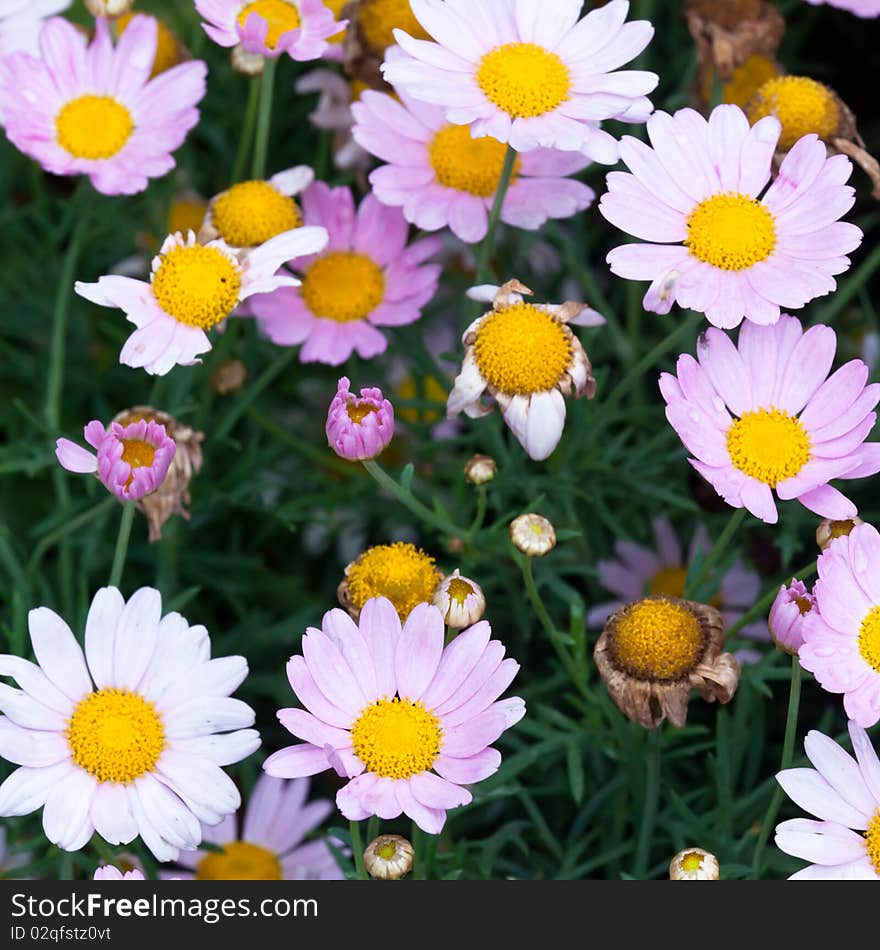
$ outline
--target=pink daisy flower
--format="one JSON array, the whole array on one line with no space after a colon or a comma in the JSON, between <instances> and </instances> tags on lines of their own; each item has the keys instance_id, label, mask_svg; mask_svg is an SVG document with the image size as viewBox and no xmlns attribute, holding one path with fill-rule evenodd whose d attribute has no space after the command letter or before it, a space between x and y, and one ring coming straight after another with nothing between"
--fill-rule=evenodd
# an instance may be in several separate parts
<instances>
[{"instance_id":1,"label":"pink daisy flower","mask_svg":"<svg viewBox=\"0 0 880 950\"><path fill-rule=\"evenodd\" d=\"M442 107L417 102L401 91L400 101L385 93L366 91L351 108L356 122L352 131L355 141L388 164L373 171L369 180L378 199L387 205L401 207L408 222L430 232L447 226L463 241L476 244L487 235L488 218L504 164L506 147L493 137L472 138L469 127L448 123ZM537 149L517 158L511 184L502 207L501 220L516 227L537 231L549 218L567 218L589 207L596 195L586 184L565 177L583 170L589 163L582 153Z\"/></svg>"},{"instance_id":2,"label":"pink daisy flower","mask_svg":"<svg viewBox=\"0 0 880 950\"><path fill-rule=\"evenodd\" d=\"M339 380L337 393L330 406L325 428L329 444L340 457L350 461L361 461L375 458L390 444L394 431L394 408L379 388L363 388L358 398L350 390L350 380L345 376Z\"/></svg>"},{"instance_id":3,"label":"pink daisy flower","mask_svg":"<svg viewBox=\"0 0 880 950\"><path fill-rule=\"evenodd\" d=\"M667 314L674 303L705 314L710 323L723 328L736 327L744 318L762 325L778 321L781 307L793 309L836 289L834 277L851 266L847 255L860 245L863 235L856 226L838 220L854 204L855 190L845 184L853 167L844 155L827 156L826 146L815 134L802 137L788 153L770 187L773 158L781 131L779 120L769 115L751 126L739 106L722 104L714 109L708 121L692 109L653 114L646 125L653 148L630 136L621 140L621 155L632 173L612 172L607 176L608 192L600 199L600 212L615 226L651 244L630 243L612 250L607 259L612 271L621 278L652 281L643 303L646 310Z\"/></svg>"},{"instance_id":4,"label":"pink daisy flower","mask_svg":"<svg viewBox=\"0 0 880 950\"><path fill-rule=\"evenodd\" d=\"M332 11L320 0L196 0L195 7L206 21L202 27L214 42L223 47L241 46L246 53L275 58L285 53L298 61L316 60L328 52L328 40L346 27L347 21L337 22Z\"/></svg>"},{"instance_id":5,"label":"pink daisy flower","mask_svg":"<svg viewBox=\"0 0 880 950\"><path fill-rule=\"evenodd\" d=\"M782 585L770 611L768 622L771 637L777 648L792 655L797 655L804 641L803 633L806 617L814 610L816 599L803 582L793 578L790 586Z\"/></svg>"},{"instance_id":6,"label":"pink daisy flower","mask_svg":"<svg viewBox=\"0 0 880 950\"><path fill-rule=\"evenodd\" d=\"M345 818L359 821L373 815L390 820L404 813L429 834L440 834L448 810L473 800L466 787L496 772L502 756L490 745L524 716L525 706L520 697L497 701L520 667L513 659L503 659L505 650L499 641L491 640L491 626L483 620L457 636L445 649L442 612L430 604L418 604L403 626L390 600L375 597L364 604L357 624L344 610L334 609L324 615L321 629L309 628L302 641L303 656L293 656L287 667L289 682L306 709L282 709L277 715L284 726L304 742L281 750L268 758L263 767L271 775L294 778L332 769L351 780L337 794L336 803Z\"/></svg>"},{"instance_id":7,"label":"pink daisy flower","mask_svg":"<svg viewBox=\"0 0 880 950\"><path fill-rule=\"evenodd\" d=\"M789 880L880 880L880 761L865 731L853 721L848 725L855 758L829 737L815 730L808 733L804 743L805 752L815 768L788 769L777 774L777 780L793 802L820 820L797 819L781 822L776 828L775 843L783 852L813 863L790 876Z\"/></svg>"},{"instance_id":8,"label":"pink daisy flower","mask_svg":"<svg viewBox=\"0 0 880 950\"><path fill-rule=\"evenodd\" d=\"M615 558L601 560L596 564L601 585L615 595L616 599L596 604L587 614L588 627L600 627L615 612L627 604L654 594L684 599L688 569L698 555L705 556L711 547L705 524L699 524L693 534L686 559L679 538L670 520L663 515L653 519L654 548L619 539L614 545ZM722 613L726 627L735 623L757 600L761 587L759 575L736 560L721 578L717 594L711 603ZM741 631L744 636L767 640L767 624L749 624Z\"/></svg>"},{"instance_id":9,"label":"pink daisy flower","mask_svg":"<svg viewBox=\"0 0 880 950\"><path fill-rule=\"evenodd\" d=\"M864 18L870 18L880 16L880 0L807 0L807 2L815 5L826 4L849 12Z\"/></svg>"},{"instance_id":10,"label":"pink daisy flower","mask_svg":"<svg viewBox=\"0 0 880 950\"><path fill-rule=\"evenodd\" d=\"M384 352L388 342L378 327L407 325L420 319L422 309L436 294L441 267L422 263L441 249L440 241L432 237L407 245L408 225L400 210L383 206L373 193L366 195L356 212L352 193L348 187L332 188L318 181L304 192L302 202L305 225L325 227L330 239L322 253L302 252L290 255L289 267L302 274L302 286L289 286L251 301L249 311L272 341L281 346L302 345L300 361L340 365L354 352L366 360Z\"/></svg>"},{"instance_id":11,"label":"pink daisy flower","mask_svg":"<svg viewBox=\"0 0 880 950\"><path fill-rule=\"evenodd\" d=\"M97 456L68 439L58 438L56 445L56 455L63 468L76 473L96 473L107 489L122 501L136 501L157 490L163 483L176 452L176 442L167 435L164 425L142 419L124 426L114 421L107 430L100 421L94 420L84 427L85 441L96 450Z\"/></svg>"},{"instance_id":12,"label":"pink daisy flower","mask_svg":"<svg viewBox=\"0 0 880 950\"><path fill-rule=\"evenodd\" d=\"M306 802L310 784L308 777L287 781L263 774L256 782L246 807L237 815L228 815L217 826L203 826L203 840L220 849L183 851L176 860L193 873L177 875L179 879L212 880L336 880L345 878L323 836L304 841L331 813L333 806L331 800L321 799Z\"/></svg>"},{"instance_id":13,"label":"pink daisy flower","mask_svg":"<svg viewBox=\"0 0 880 950\"><path fill-rule=\"evenodd\" d=\"M880 533L871 524L860 524L850 534L834 540L818 559L818 579L814 587L815 606L806 617L802 630L803 642L798 652L802 666L811 672L825 690L841 694L848 717L866 728L880 721L880 575Z\"/></svg>"},{"instance_id":14,"label":"pink daisy flower","mask_svg":"<svg viewBox=\"0 0 880 950\"><path fill-rule=\"evenodd\" d=\"M200 117L196 106L205 94L206 65L200 61L185 62L150 80L157 44L157 24L152 17L135 17L114 46L107 20L97 19L92 43L71 23L58 17L47 20L40 35L40 59L22 51L0 60L0 110L5 118L7 136L18 149L38 161L48 172L60 175L86 174L97 191L111 195L143 192L151 178L161 177L176 166L171 153L181 145Z\"/></svg>"},{"instance_id":15,"label":"pink daisy flower","mask_svg":"<svg viewBox=\"0 0 880 950\"><path fill-rule=\"evenodd\" d=\"M108 880L145 881L144 873L138 869L133 869L124 873L115 867L110 865L100 867L96 870L93 876L93 880L104 881Z\"/></svg>"},{"instance_id":16,"label":"pink daisy flower","mask_svg":"<svg viewBox=\"0 0 880 950\"><path fill-rule=\"evenodd\" d=\"M126 342L120 354L120 363L145 370L152 375L165 375L176 365L188 366L200 362L198 356L212 349L206 331L221 323L245 300L253 296L270 293L278 288L298 286L299 280L287 273L278 271L289 258L321 250L326 244L327 232L323 228L301 227L280 234L253 249L232 249L221 240L200 244L191 230L186 238L179 232L168 236L153 261L150 283L117 275L102 276L96 283L76 282L75 292L99 306L123 309L128 320L137 327Z\"/></svg>"},{"instance_id":17,"label":"pink daisy flower","mask_svg":"<svg viewBox=\"0 0 880 950\"><path fill-rule=\"evenodd\" d=\"M551 4L513 0L411 0L412 12L435 43L418 40L398 28L393 34L406 55L386 61L382 68L386 80L405 95L443 107L449 123L470 126L474 137L490 136L522 153L540 147L582 152L595 161L612 165L618 158L617 142L597 125L602 120L644 121L653 109L646 97L658 84L657 74L640 71L616 71L644 50L655 32L649 21L624 22L629 11L629 0L615 0L581 18L581 0L556 0Z\"/></svg>"},{"instance_id":18,"label":"pink daisy flower","mask_svg":"<svg viewBox=\"0 0 880 950\"><path fill-rule=\"evenodd\" d=\"M59 14L71 6L72 0L0 0L0 57L13 52L25 51L38 56L39 45L38 38L44 19Z\"/></svg>"},{"instance_id":19,"label":"pink daisy flower","mask_svg":"<svg viewBox=\"0 0 880 950\"><path fill-rule=\"evenodd\" d=\"M665 373L659 378L668 420L694 458L688 460L730 506L746 509L767 523L776 524L778 515L773 493L781 500L795 499L821 516L838 520L851 519L858 513L852 502L828 483L833 479L859 479L880 472L880 443L864 443L877 418L873 410L880 398L880 384L867 386L868 368L861 360L852 360L828 378L836 350L836 334L830 327L817 325L804 332L798 319L784 314L774 326L760 326L746 322L740 332L737 347L724 332L712 328L697 342L698 361L686 353L678 358L677 376Z\"/></svg>"}]
</instances>

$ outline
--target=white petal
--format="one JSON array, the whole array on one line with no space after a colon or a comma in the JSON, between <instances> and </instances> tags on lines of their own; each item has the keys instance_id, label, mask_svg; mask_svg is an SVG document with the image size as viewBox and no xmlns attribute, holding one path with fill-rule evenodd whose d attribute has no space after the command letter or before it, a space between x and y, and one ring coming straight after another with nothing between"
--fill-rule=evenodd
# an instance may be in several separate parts
<instances>
[{"instance_id":1,"label":"white petal","mask_svg":"<svg viewBox=\"0 0 880 950\"><path fill-rule=\"evenodd\" d=\"M35 655L40 666L46 675L59 690L75 702L82 700L84 696L92 691L92 685L82 652L72 632L64 620L48 608L40 607L29 612L28 619L29 629Z\"/></svg>"}]
</instances>

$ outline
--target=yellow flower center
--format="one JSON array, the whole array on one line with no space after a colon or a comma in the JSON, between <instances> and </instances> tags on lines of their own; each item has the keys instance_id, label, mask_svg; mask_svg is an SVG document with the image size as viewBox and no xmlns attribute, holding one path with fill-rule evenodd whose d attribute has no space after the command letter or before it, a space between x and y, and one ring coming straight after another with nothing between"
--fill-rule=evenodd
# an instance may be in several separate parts
<instances>
[{"instance_id":1,"label":"yellow flower center","mask_svg":"<svg viewBox=\"0 0 880 950\"><path fill-rule=\"evenodd\" d=\"M101 782L128 783L153 770L165 746L165 736L162 720L152 704L136 693L112 688L106 688L91 694L77 704L69 722L66 736L74 762Z\"/></svg>"},{"instance_id":2,"label":"yellow flower center","mask_svg":"<svg viewBox=\"0 0 880 950\"><path fill-rule=\"evenodd\" d=\"M796 76L780 76L769 80L762 85L747 105L746 112L752 124L769 115L776 116L783 126L779 144L782 149L789 149L803 136L814 133L824 140L829 140L837 133L841 120L841 110L834 93L823 84L806 77Z\"/></svg>"},{"instance_id":3,"label":"yellow flower center","mask_svg":"<svg viewBox=\"0 0 880 950\"><path fill-rule=\"evenodd\" d=\"M763 205L746 195L735 193L723 193L712 196L700 203L691 214L687 222L688 235L685 244L696 258L724 270L739 271L746 269L768 258L773 252L776 245L776 232L773 216Z\"/></svg>"},{"instance_id":4,"label":"yellow flower center","mask_svg":"<svg viewBox=\"0 0 880 950\"><path fill-rule=\"evenodd\" d=\"M135 128L132 116L127 107L109 95L82 95L62 107L55 120L58 144L75 158L98 161L111 158L119 153L127 143Z\"/></svg>"},{"instance_id":5,"label":"yellow flower center","mask_svg":"<svg viewBox=\"0 0 880 950\"><path fill-rule=\"evenodd\" d=\"M152 278L152 289L159 305L169 316L186 325L208 329L225 319L237 305L241 283L239 273L233 261L217 247L195 246L175 246L162 257L162 262Z\"/></svg>"},{"instance_id":6,"label":"yellow flower center","mask_svg":"<svg viewBox=\"0 0 880 950\"><path fill-rule=\"evenodd\" d=\"M475 593L473 586L466 581L460 578L453 578L450 582L447 589L448 594L451 600L455 600L462 606L469 595L470 596Z\"/></svg>"},{"instance_id":7,"label":"yellow flower center","mask_svg":"<svg viewBox=\"0 0 880 950\"><path fill-rule=\"evenodd\" d=\"M877 874L880 875L880 810L878 810L869 824L867 829L864 834L866 841L866 848L868 856Z\"/></svg>"},{"instance_id":8,"label":"yellow flower center","mask_svg":"<svg viewBox=\"0 0 880 950\"><path fill-rule=\"evenodd\" d=\"M364 319L383 302L385 290L385 277L381 268L367 255L353 252L340 251L328 254L314 262L304 276L301 291L304 302L316 316L342 323L354 322Z\"/></svg>"},{"instance_id":9,"label":"yellow flower center","mask_svg":"<svg viewBox=\"0 0 880 950\"><path fill-rule=\"evenodd\" d=\"M356 424L360 424L369 414L377 412L377 408L369 403L363 402L349 402L346 408L347 413L351 421Z\"/></svg>"},{"instance_id":10,"label":"yellow flower center","mask_svg":"<svg viewBox=\"0 0 880 950\"><path fill-rule=\"evenodd\" d=\"M782 410L773 408L748 412L734 422L728 430L726 438L728 451L733 465L748 476L755 478L774 488L780 482L797 475L811 459L811 445L809 435L797 418Z\"/></svg>"},{"instance_id":11,"label":"yellow flower center","mask_svg":"<svg viewBox=\"0 0 880 950\"><path fill-rule=\"evenodd\" d=\"M368 599L381 596L388 598L394 606L403 621L418 603L431 602L441 577L433 558L412 544L401 542L395 542L389 545L380 545L369 548L350 566L347 572L348 593L356 609L361 609Z\"/></svg>"},{"instance_id":12,"label":"yellow flower center","mask_svg":"<svg viewBox=\"0 0 880 950\"><path fill-rule=\"evenodd\" d=\"M369 47L375 51L383 51L388 47L396 44L392 29L399 28L416 39L429 40L429 36L414 15L408 0L362 0L357 16L363 37Z\"/></svg>"},{"instance_id":13,"label":"yellow flower center","mask_svg":"<svg viewBox=\"0 0 880 950\"><path fill-rule=\"evenodd\" d=\"M123 440L123 451L121 459L133 468L146 467L152 466L155 458L156 449L153 445L145 441L137 439Z\"/></svg>"},{"instance_id":14,"label":"yellow flower center","mask_svg":"<svg viewBox=\"0 0 880 950\"><path fill-rule=\"evenodd\" d=\"M812 609L813 603L805 597L795 598L795 602L801 615L807 615Z\"/></svg>"},{"instance_id":15,"label":"yellow flower center","mask_svg":"<svg viewBox=\"0 0 880 950\"><path fill-rule=\"evenodd\" d=\"M860 627L858 644L860 653L867 664L880 674L880 605L873 608L864 618Z\"/></svg>"},{"instance_id":16,"label":"yellow flower center","mask_svg":"<svg viewBox=\"0 0 880 950\"><path fill-rule=\"evenodd\" d=\"M648 593L652 595L662 595L681 598L684 594L687 578L687 569L683 567L662 567L649 582Z\"/></svg>"},{"instance_id":17,"label":"yellow flower center","mask_svg":"<svg viewBox=\"0 0 880 950\"><path fill-rule=\"evenodd\" d=\"M324 5L329 8L334 15L335 19L339 20L343 9L351 0L324 0ZM336 44L342 43L346 34L346 29L342 29L341 31L333 35L327 39L327 43Z\"/></svg>"},{"instance_id":18,"label":"yellow flower center","mask_svg":"<svg viewBox=\"0 0 880 950\"><path fill-rule=\"evenodd\" d=\"M514 118L535 117L551 112L568 99L571 89L571 75L569 69L558 55L533 43L508 43L493 50L483 56L476 74L476 81L487 98L500 109Z\"/></svg>"},{"instance_id":19,"label":"yellow flower center","mask_svg":"<svg viewBox=\"0 0 880 950\"><path fill-rule=\"evenodd\" d=\"M723 92L723 102L730 104L735 104L744 109L754 95L762 85L779 74L778 68L772 60L759 54L751 54L742 65L734 70L731 80L724 85Z\"/></svg>"},{"instance_id":20,"label":"yellow flower center","mask_svg":"<svg viewBox=\"0 0 880 950\"><path fill-rule=\"evenodd\" d=\"M275 49L279 40L284 34L301 26L301 17L295 4L286 0L257 0L247 4L238 16L238 25L243 28L250 14L256 14L263 18L268 24L268 32L265 43L268 49Z\"/></svg>"},{"instance_id":21,"label":"yellow flower center","mask_svg":"<svg viewBox=\"0 0 880 950\"><path fill-rule=\"evenodd\" d=\"M698 618L685 606L666 599L638 601L625 608L618 618L612 632L612 651L617 663L636 678L666 681L680 679L698 664L704 649L704 637Z\"/></svg>"},{"instance_id":22,"label":"yellow flower center","mask_svg":"<svg viewBox=\"0 0 880 950\"><path fill-rule=\"evenodd\" d=\"M354 752L366 767L367 771L382 777L404 779L430 769L440 751L442 732L439 718L419 703L395 697L391 700L381 699L363 710L351 730Z\"/></svg>"},{"instance_id":23,"label":"yellow flower center","mask_svg":"<svg viewBox=\"0 0 880 950\"><path fill-rule=\"evenodd\" d=\"M830 538L835 539L846 536L849 536L856 526L852 520L849 519L845 520L835 520L830 522L829 526Z\"/></svg>"},{"instance_id":24,"label":"yellow flower center","mask_svg":"<svg viewBox=\"0 0 880 950\"><path fill-rule=\"evenodd\" d=\"M276 854L269 850L246 841L235 841L224 845L222 851L210 852L201 859L196 868L195 876L197 880L282 880L281 862Z\"/></svg>"},{"instance_id":25,"label":"yellow flower center","mask_svg":"<svg viewBox=\"0 0 880 950\"><path fill-rule=\"evenodd\" d=\"M495 194L501 175L506 153L506 145L490 137L472 138L469 126L456 126L450 125L439 130L434 136L429 147L429 158L436 175L437 182L443 186L485 198L491 197ZM519 163L517 161L512 180L516 180Z\"/></svg>"},{"instance_id":26,"label":"yellow flower center","mask_svg":"<svg viewBox=\"0 0 880 950\"><path fill-rule=\"evenodd\" d=\"M549 314L530 304L520 303L494 312L482 321L476 333L475 357L482 376L497 391L513 395L524 395L551 390L559 384L571 364L573 353L572 342L564 327Z\"/></svg>"},{"instance_id":27,"label":"yellow flower center","mask_svg":"<svg viewBox=\"0 0 880 950\"><path fill-rule=\"evenodd\" d=\"M691 874L700 871L704 856L699 852L695 851L690 851L681 858L681 867L684 872Z\"/></svg>"},{"instance_id":28,"label":"yellow flower center","mask_svg":"<svg viewBox=\"0 0 880 950\"><path fill-rule=\"evenodd\" d=\"M156 76L169 69L181 62L180 46L176 36L171 30L161 19L153 17L157 25L157 50L151 74L151 78ZM125 13L116 20L118 32L121 36L134 17L135 13Z\"/></svg>"},{"instance_id":29,"label":"yellow flower center","mask_svg":"<svg viewBox=\"0 0 880 950\"><path fill-rule=\"evenodd\" d=\"M214 203L212 212L213 222L223 239L232 247L255 247L280 234L302 226L302 218L295 201L291 198L280 193L273 185L266 181L249 181L234 185L218 197Z\"/></svg>"},{"instance_id":30,"label":"yellow flower center","mask_svg":"<svg viewBox=\"0 0 880 950\"><path fill-rule=\"evenodd\" d=\"M196 198L182 198L174 201L170 208L167 221L167 234L173 234L179 232L185 235L191 230L197 234L204 222L207 207L205 202Z\"/></svg>"},{"instance_id":31,"label":"yellow flower center","mask_svg":"<svg viewBox=\"0 0 880 950\"><path fill-rule=\"evenodd\" d=\"M388 841L376 848L376 854L382 859L386 861L392 860L397 855L397 842L393 841Z\"/></svg>"},{"instance_id":32,"label":"yellow flower center","mask_svg":"<svg viewBox=\"0 0 880 950\"><path fill-rule=\"evenodd\" d=\"M402 400L421 400L425 403L432 403L444 407L447 400L447 388L433 376L420 376L418 380L413 376L408 376L401 383L397 389L397 395ZM397 412L400 417L408 422L414 423L433 424L441 420L444 416L444 412L439 409L407 407L401 407Z\"/></svg>"}]
</instances>

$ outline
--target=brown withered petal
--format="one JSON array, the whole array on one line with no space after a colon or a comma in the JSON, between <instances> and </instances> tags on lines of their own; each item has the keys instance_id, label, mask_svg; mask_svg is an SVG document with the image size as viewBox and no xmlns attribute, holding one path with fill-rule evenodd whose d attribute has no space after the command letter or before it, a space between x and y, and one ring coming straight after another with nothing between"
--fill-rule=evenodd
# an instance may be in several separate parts
<instances>
[{"instance_id":1,"label":"brown withered petal","mask_svg":"<svg viewBox=\"0 0 880 950\"><path fill-rule=\"evenodd\" d=\"M341 10L340 19L349 19L343 45L343 64L345 72L355 83L359 83L368 88L389 93L393 92L392 88L384 79L381 72L385 51L373 48L368 43L360 22L360 16L363 0L353 0Z\"/></svg>"},{"instance_id":2,"label":"brown withered petal","mask_svg":"<svg viewBox=\"0 0 880 950\"><path fill-rule=\"evenodd\" d=\"M149 529L149 541L154 542L160 539L162 527L173 514L178 514L187 520L191 517L186 507L192 501L188 489L192 476L200 470L202 463L201 445L205 437L203 433L178 421L168 414L148 406L137 406L119 413L113 420L123 425L142 419L151 420L164 426L168 435L176 442L176 452L165 479L159 489L137 502L137 506L147 517Z\"/></svg>"},{"instance_id":3,"label":"brown withered petal","mask_svg":"<svg viewBox=\"0 0 880 950\"><path fill-rule=\"evenodd\" d=\"M653 729L666 719L679 728L685 726L691 689L696 689L704 700L727 703L734 697L739 681L740 665L733 655L723 652L724 624L720 612L712 606L672 597L653 596L624 606L610 616L594 650L594 660L612 699L626 716L646 728ZM632 608L650 602L663 602L683 608L697 621L701 635L701 644L690 664L672 677L652 676L646 672L628 669L617 653L615 637L619 624Z\"/></svg>"}]
</instances>

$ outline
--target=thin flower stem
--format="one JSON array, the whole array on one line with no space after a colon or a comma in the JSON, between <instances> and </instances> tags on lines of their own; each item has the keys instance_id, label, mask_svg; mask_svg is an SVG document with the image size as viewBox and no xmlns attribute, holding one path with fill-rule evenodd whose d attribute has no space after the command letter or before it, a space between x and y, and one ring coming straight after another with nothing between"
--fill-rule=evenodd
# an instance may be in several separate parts
<instances>
[{"instance_id":1,"label":"thin flower stem","mask_svg":"<svg viewBox=\"0 0 880 950\"><path fill-rule=\"evenodd\" d=\"M688 599L698 595L702 586L711 576L711 572L720 560L748 513L746 508L740 508L734 510L724 530L703 561L694 577L688 577L685 594Z\"/></svg>"},{"instance_id":2,"label":"thin flower stem","mask_svg":"<svg viewBox=\"0 0 880 950\"><path fill-rule=\"evenodd\" d=\"M135 504L131 502L124 502L123 507L108 587L118 587L122 577L135 511Z\"/></svg>"},{"instance_id":3,"label":"thin flower stem","mask_svg":"<svg viewBox=\"0 0 880 950\"><path fill-rule=\"evenodd\" d=\"M488 230L479 250L476 280L477 285L486 283L491 273L491 259L495 241L496 232L505 199L512 179L517 152L508 144L501 174L488 220Z\"/></svg>"},{"instance_id":4,"label":"thin flower stem","mask_svg":"<svg viewBox=\"0 0 880 950\"><path fill-rule=\"evenodd\" d=\"M278 59L266 57L263 74L260 83L260 89L259 108L252 166L252 179L264 179L266 172L269 138L271 123L275 75Z\"/></svg>"},{"instance_id":5,"label":"thin flower stem","mask_svg":"<svg viewBox=\"0 0 880 950\"><path fill-rule=\"evenodd\" d=\"M236 183L242 180L248 157L254 143L258 105L260 100L261 82L255 77L248 80L248 99L232 174L232 184Z\"/></svg>"},{"instance_id":6,"label":"thin flower stem","mask_svg":"<svg viewBox=\"0 0 880 950\"><path fill-rule=\"evenodd\" d=\"M356 878L362 880L367 879L367 874L364 862L364 848L360 826L360 822L351 820L350 823L350 830L352 853L355 866Z\"/></svg>"},{"instance_id":7,"label":"thin flower stem","mask_svg":"<svg viewBox=\"0 0 880 950\"><path fill-rule=\"evenodd\" d=\"M214 440L224 439L230 433L239 419L260 395L288 366L295 356L296 351L292 349L287 349L278 356L274 362L269 365L255 382L245 390L239 400L214 430Z\"/></svg>"},{"instance_id":8,"label":"thin flower stem","mask_svg":"<svg viewBox=\"0 0 880 950\"><path fill-rule=\"evenodd\" d=\"M410 492L384 471L375 460L365 460L362 464L378 484L390 493L414 514L426 523L431 525L447 534L454 536L467 536L467 532L438 515L423 504Z\"/></svg>"},{"instance_id":9,"label":"thin flower stem","mask_svg":"<svg viewBox=\"0 0 880 950\"><path fill-rule=\"evenodd\" d=\"M791 682L787 717L780 771L788 769L793 761L801 690L801 669L798 658L794 656L792 660ZM771 832L779 812L784 794L782 787L777 783L767 811L763 820L753 859L751 878L755 880L759 879L763 870L764 856Z\"/></svg>"},{"instance_id":10,"label":"thin flower stem","mask_svg":"<svg viewBox=\"0 0 880 950\"><path fill-rule=\"evenodd\" d=\"M641 825L639 831L634 867L634 878L639 879L645 878L648 872L650 853L659 801L661 758L661 734L659 726L648 734L646 746L644 800Z\"/></svg>"},{"instance_id":11,"label":"thin flower stem","mask_svg":"<svg viewBox=\"0 0 880 950\"><path fill-rule=\"evenodd\" d=\"M479 485L477 488L477 510L473 521L469 530L469 535L473 536L481 529L484 522L487 510L487 490L485 485Z\"/></svg>"}]
</instances>

